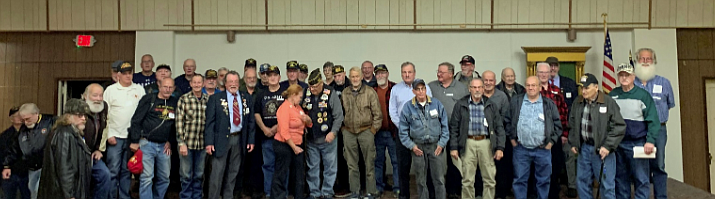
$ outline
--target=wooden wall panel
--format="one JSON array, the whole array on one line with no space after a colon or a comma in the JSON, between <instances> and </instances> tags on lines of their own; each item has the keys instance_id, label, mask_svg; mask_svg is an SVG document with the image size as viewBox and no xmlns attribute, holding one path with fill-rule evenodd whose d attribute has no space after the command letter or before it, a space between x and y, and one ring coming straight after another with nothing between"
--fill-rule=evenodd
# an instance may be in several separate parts
<instances>
[{"instance_id":1,"label":"wooden wall panel","mask_svg":"<svg viewBox=\"0 0 715 199\"><path fill-rule=\"evenodd\" d=\"M268 4L268 23L277 26L268 28L272 30L297 29L308 29L312 30L321 29L400 29L404 28L411 29L413 26L386 26L394 24L414 24L413 0L271 0ZM360 24L379 24L382 26L373 26L361 27ZM284 27L279 25L302 25L303 26ZM350 24L353 26L336 26L334 25ZM253 24L263 24L262 19ZM429 7L434 6L434 1L431 1ZM445 15L451 15L451 12L445 12Z\"/></svg>"},{"instance_id":2,"label":"wooden wall panel","mask_svg":"<svg viewBox=\"0 0 715 199\"><path fill-rule=\"evenodd\" d=\"M682 139L683 151L688 151L683 153L683 162L688 162L688 166L683 168L684 182L688 184L704 190L709 190L709 185L708 142L707 125L715 125L715 124L707 124L706 118L705 107L704 85L706 79L715 79L715 53L713 49L715 33L715 29L678 29L677 34L678 55L679 63L679 74L680 104L688 104L688 106L681 106Z\"/></svg>"},{"instance_id":3,"label":"wooden wall panel","mask_svg":"<svg viewBox=\"0 0 715 199\"><path fill-rule=\"evenodd\" d=\"M194 0L194 18L196 24L209 25L265 25L265 0L259 0ZM266 29L262 26L254 27L203 27L197 26L196 30L206 30L219 29L224 30L228 29L249 30L257 30ZM297 12L302 12L302 4L294 4L300 7ZM272 3L285 3L285 1L277 0ZM301 20L297 18L293 20Z\"/></svg>"},{"instance_id":4,"label":"wooden wall panel","mask_svg":"<svg viewBox=\"0 0 715 199\"><path fill-rule=\"evenodd\" d=\"M0 33L0 70L4 71L0 75L0 108L5 111L14 106L29 102L36 103L43 113L56 113L56 95L58 79L109 79L109 64L118 59L133 62L134 58L135 32L104 32L90 33L98 40L93 48L78 48L74 46L72 40L77 32L63 32L61 33ZM5 124L10 125L6 120Z\"/></svg>"},{"instance_id":5,"label":"wooden wall panel","mask_svg":"<svg viewBox=\"0 0 715 199\"><path fill-rule=\"evenodd\" d=\"M0 31L31 31L46 30L46 19L47 15L46 8L46 4L45 0L24 0L20 1L16 0L0 0Z\"/></svg>"}]
</instances>

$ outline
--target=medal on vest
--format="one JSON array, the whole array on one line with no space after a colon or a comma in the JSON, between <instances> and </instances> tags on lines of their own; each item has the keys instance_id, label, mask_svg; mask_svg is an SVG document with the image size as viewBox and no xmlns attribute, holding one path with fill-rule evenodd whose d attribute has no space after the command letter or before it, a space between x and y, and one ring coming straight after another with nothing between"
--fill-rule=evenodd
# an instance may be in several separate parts
<instances>
[{"instance_id":1,"label":"medal on vest","mask_svg":"<svg viewBox=\"0 0 715 199\"><path fill-rule=\"evenodd\" d=\"M326 101L328 100L328 95L326 94L324 94L321 96L321 100Z\"/></svg>"},{"instance_id":2,"label":"medal on vest","mask_svg":"<svg viewBox=\"0 0 715 199\"><path fill-rule=\"evenodd\" d=\"M328 125L326 124L322 124L321 127L321 131L326 132L328 129Z\"/></svg>"},{"instance_id":3,"label":"medal on vest","mask_svg":"<svg viewBox=\"0 0 715 199\"><path fill-rule=\"evenodd\" d=\"M323 118L318 118L317 121L318 123L322 124L323 122Z\"/></svg>"},{"instance_id":4,"label":"medal on vest","mask_svg":"<svg viewBox=\"0 0 715 199\"><path fill-rule=\"evenodd\" d=\"M307 104L306 108L309 110L312 110L312 104Z\"/></svg>"},{"instance_id":5,"label":"medal on vest","mask_svg":"<svg viewBox=\"0 0 715 199\"><path fill-rule=\"evenodd\" d=\"M244 111L243 110L243 115L248 115L249 113L249 109L245 98L242 99L242 104Z\"/></svg>"},{"instance_id":6,"label":"medal on vest","mask_svg":"<svg viewBox=\"0 0 715 199\"><path fill-rule=\"evenodd\" d=\"M321 118L322 117L322 113L318 113L317 116L317 117Z\"/></svg>"}]
</instances>

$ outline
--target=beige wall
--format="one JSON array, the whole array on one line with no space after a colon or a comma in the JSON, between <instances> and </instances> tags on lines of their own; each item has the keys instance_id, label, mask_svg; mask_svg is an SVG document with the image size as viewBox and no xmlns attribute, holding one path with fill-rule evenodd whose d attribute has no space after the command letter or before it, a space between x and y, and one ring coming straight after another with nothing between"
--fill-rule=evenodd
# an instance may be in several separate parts
<instances>
[{"instance_id":1,"label":"beige wall","mask_svg":"<svg viewBox=\"0 0 715 199\"><path fill-rule=\"evenodd\" d=\"M266 30L265 25L316 25L312 26L271 27L267 29L313 30L336 29L491 29L567 29L569 20L569 2L573 2L570 19L574 23L592 23L572 26L576 28L600 28L603 21L600 14L608 13L611 27L632 28L647 28L648 24L630 25L619 25L614 23L647 23L651 14L651 27L660 28L687 27L715 27L715 0L652 0L652 10L648 10L650 0L431 0L118 0L0 0L0 31L5 31L138 30L192 30L191 27L165 26L170 24L177 25L259 25L250 27L215 27L198 26L195 30ZM435 24L449 24L449 26L435 26ZM508 25L516 23L533 25ZM354 26L331 26L351 24ZM539 23L561 23L548 25Z\"/></svg>"}]
</instances>

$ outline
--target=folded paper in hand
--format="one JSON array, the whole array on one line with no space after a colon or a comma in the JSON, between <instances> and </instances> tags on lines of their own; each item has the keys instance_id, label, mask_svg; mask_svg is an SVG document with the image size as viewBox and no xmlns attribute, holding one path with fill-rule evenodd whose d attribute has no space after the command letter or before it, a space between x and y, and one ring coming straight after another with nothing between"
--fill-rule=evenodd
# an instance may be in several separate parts
<instances>
[{"instance_id":1,"label":"folded paper in hand","mask_svg":"<svg viewBox=\"0 0 715 199\"><path fill-rule=\"evenodd\" d=\"M657 150L654 146L653 151L653 152L649 154L646 154L644 151L644 147L642 146L637 146L633 147L633 158L638 159L655 159L656 157L656 152Z\"/></svg>"}]
</instances>

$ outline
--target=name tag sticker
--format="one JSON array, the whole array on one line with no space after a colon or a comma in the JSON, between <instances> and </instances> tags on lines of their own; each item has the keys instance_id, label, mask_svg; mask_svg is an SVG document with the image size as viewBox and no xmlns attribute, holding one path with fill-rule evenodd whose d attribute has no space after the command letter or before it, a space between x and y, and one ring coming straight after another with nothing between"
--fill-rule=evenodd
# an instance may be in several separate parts
<instances>
[{"instance_id":1,"label":"name tag sticker","mask_svg":"<svg viewBox=\"0 0 715 199\"><path fill-rule=\"evenodd\" d=\"M662 93L662 86L660 85L654 85L653 89L653 93Z\"/></svg>"},{"instance_id":2,"label":"name tag sticker","mask_svg":"<svg viewBox=\"0 0 715 199\"><path fill-rule=\"evenodd\" d=\"M436 110L437 109L433 109L429 111L430 115L430 116L434 117L438 116L438 114Z\"/></svg>"},{"instance_id":3,"label":"name tag sticker","mask_svg":"<svg viewBox=\"0 0 715 199\"><path fill-rule=\"evenodd\" d=\"M175 118L175 114L173 113L168 113L168 115L170 119L174 119Z\"/></svg>"},{"instance_id":4,"label":"name tag sticker","mask_svg":"<svg viewBox=\"0 0 715 199\"><path fill-rule=\"evenodd\" d=\"M538 120L544 121L544 114L542 113L540 113L538 117L540 119Z\"/></svg>"},{"instance_id":5,"label":"name tag sticker","mask_svg":"<svg viewBox=\"0 0 715 199\"><path fill-rule=\"evenodd\" d=\"M572 96L571 92L567 92L565 93L566 97L567 98L572 98Z\"/></svg>"},{"instance_id":6,"label":"name tag sticker","mask_svg":"<svg viewBox=\"0 0 715 199\"><path fill-rule=\"evenodd\" d=\"M484 126L487 127L489 126L486 118L484 120Z\"/></svg>"},{"instance_id":7,"label":"name tag sticker","mask_svg":"<svg viewBox=\"0 0 715 199\"><path fill-rule=\"evenodd\" d=\"M446 93L446 96L451 97L455 96L454 95L453 93Z\"/></svg>"},{"instance_id":8,"label":"name tag sticker","mask_svg":"<svg viewBox=\"0 0 715 199\"><path fill-rule=\"evenodd\" d=\"M599 112L602 113L606 113L607 111L607 107L600 107Z\"/></svg>"}]
</instances>

